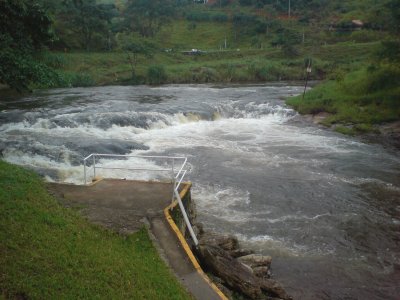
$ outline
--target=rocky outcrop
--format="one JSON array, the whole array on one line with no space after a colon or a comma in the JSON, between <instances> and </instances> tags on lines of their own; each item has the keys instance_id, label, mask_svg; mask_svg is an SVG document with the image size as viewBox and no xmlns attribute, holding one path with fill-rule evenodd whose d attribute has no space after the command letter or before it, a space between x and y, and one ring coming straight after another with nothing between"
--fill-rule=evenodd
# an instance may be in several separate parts
<instances>
[{"instance_id":1,"label":"rocky outcrop","mask_svg":"<svg viewBox=\"0 0 400 300\"><path fill-rule=\"evenodd\" d=\"M269 268L271 264L272 260L272 257L270 256L265 256L258 254L249 254L251 255L242 256L238 258L239 261L245 264L250 266L251 268L260 267L264 267Z\"/></svg>"},{"instance_id":2,"label":"rocky outcrop","mask_svg":"<svg viewBox=\"0 0 400 300\"><path fill-rule=\"evenodd\" d=\"M238 240L232 236L219 235L214 233L206 233L202 228L198 231L203 233L199 240L199 244L195 251L204 269L219 278L219 282L230 289L250 299L292 299L285 291L283 287L275 280L269 279L270 275L271 257L253 253L253 251L245 249L240 249Z\"/></svg>"}]
</instances>

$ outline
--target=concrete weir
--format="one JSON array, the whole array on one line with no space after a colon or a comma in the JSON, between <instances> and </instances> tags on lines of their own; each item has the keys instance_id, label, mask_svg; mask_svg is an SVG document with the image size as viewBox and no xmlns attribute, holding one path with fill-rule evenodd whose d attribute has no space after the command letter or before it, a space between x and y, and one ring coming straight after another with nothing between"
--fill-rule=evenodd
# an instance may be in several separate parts
<instances>
[{"instance_id":1,"label":"concrete weir","mask_svg":"<svg viewBox=\"0 0 400 300\"><path fill-rule=\"evenodd\" d=\"M92 222L125 234L133 233L146 224L149 228L150 234L161 256L165 260L184 287L197 299L227 299L223 294L208 278L203 272L192 253L182 233L182 227L174 221L171 210L175 208L176 203L171 204L172 192L172 183L167 183L109 179L99 180L96 184L88 186L50 183L48 187L51 193L55 195L63 205L82 208L83 214ZM183 199L186 194L190 193L190 182L182 186L181 194Z\"/></svg>"}]
</instances>

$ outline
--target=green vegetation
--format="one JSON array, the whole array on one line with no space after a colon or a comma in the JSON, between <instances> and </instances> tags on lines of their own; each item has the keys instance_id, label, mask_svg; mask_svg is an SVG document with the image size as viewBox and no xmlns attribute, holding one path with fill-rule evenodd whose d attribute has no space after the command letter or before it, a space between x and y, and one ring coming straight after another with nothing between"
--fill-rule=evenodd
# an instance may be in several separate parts
<instances>
[{"instance_id":1,"label":"green vegetation","mask_svg":"<svg viewBox=\"0 0 400 300\"><path fill-rule=\"evenodd\" d=\"M165 73L164 83L193 83L216 82L255 82L289 80L304 80L304 58L312 49L308 47L299 50L300 56L293 58L286 58L279 49L274 48L262 49L253 49L217 51L211 51L201 55L186 55L176 51L168 52L155 51L153 47L141 52L143 48L129 48L125 51L101 52L74 52L70 53L58 52L47 52L42 55L41 60L48 66L56 69L58 74L63 80L62 86L102 85L111 84L137 84L150 83L152 79L148 78L148 68L152 65L164 65ZM318 49L314 49L313 72L310 79L321 80L339 68L343 72L363 64L365 60L373 51L379 47L379 43L372 42L362 44L344 43L322 46ZM356 56L350 63L346 63L348 54ZM82 76L86 80L81 80Z\"/></svg>"},{"instance_id":2,"label":"green vegetation","mask_svg":"<svg viewBox=\"0 0 400 300\"><path fill-rule=\"evenodd\" d=\"M302 113L311 114L316 114L320 112L327 112L332 114L322 122L328 126L339 124L335 130L344 134L354 135L355 134L376 131L375 125L387 122L400 120L400 5L400 1L392 0L384 3L385 10L384 14L391 27L387 29L390 34L390 39L383 40L376 49L374 55L370 56L367 62L356 69L346 74L344 70L337 70L330 75L331 80L317 87L305 95L304 100L301 95L290 99L286 102Z\"/></svg>"},{"instance_id":3,"label":"green vegetation","mask_svg":"<svg viewBox=\"0 0 400 300\"><path fill-rule=\"evenodd\" d=\"M19 1L3 0L0 33L0 83L7 83L15 89L32 88L67 87L118 84L205 83L210 82L258 82L288 80L304 80L306 64L312 58L312 71L309 80L330 80L307 95L304 102L298 97L287 102L303 112L310 113L324 111L332 113L331 117L325 120L326 125L343 123L354 132L354 124L364 124L356 131L363 131L375 124L397 119L398 91L395 87L400 61L400 0L352 0L348 1L332 0L301 0L291 1L290 11L287 0L223 0L211 1L205 6L204 1L180 0L53 0ZM28 37L27 51L25 47L22 38ZM35 19L35 29L30 25Z\"/></svg>"},{"instance_id":4,"label":"green vegetation","mask_svg":"<svg viewBox=\"0 0 400 300\"><path fill-rule=\"evenodd\" d=\"M41 6L37 3L29 1L24 2L18 1L2 0L0 3L0 83L5 83L14 89L21 91L28 89L28 85L33 82L40 83L45 83L49 86L54 86L58 84L58 80L56 74L49 68L34 58L34 54L40 50L43 44L51 39L50 28L52 22Z\"/></svg>"},{"instance_id":5,"label":"green vegetation","mask_svg":"<svg viewBox=\"0 0 400 300\"><path fill-rule=\"evenodd\" d=\"M40 68L27 68L36 71L20 77L20 85L36 88L100 85L107 84L139 84L152 82L148 71L149 65L163 65L165 70L162 82L239 82L281 80L299 80L304 78L304 60L310 57L314 59L314 70L310 79L323 79L339 68L344 71L361 67L383 38L391 38L391 29L396 28L397 0L373 1L311 1L299 0L292 3L290 17L286 0L239 0L211 1L205 6L202 1L180 0L68 0L64 1L44 0L31 1L23 0L3 0L4 15L17 14L12 18L4 18L4 36L32 37L37 51L26 58L27 65L33 61L41 61ZM15 79L9 75L22 72L17 68L10 67L0 75L0 81L16 88ZM14 23L14 18L19 19L22 35L10 33ZM29 15L40 15L42 22L35 22L37 28L31 30ZM207 52L202 55L187 56L181 52L199 49ZM13 57L5 56L3 67L15 61ZM37 53L43 43L49 49L44 53ZM23 13L16 14L14 5L19 5ZM362 26L353 23L352 19L362 19ZM31 31L41 33L40 37L32 35Z\"/></svg>"},{"instance_id":6,"label":"green vegetation","mask_svg":"<svg viewBox=\"0 0 400 300\"><path fill-rule=\"evenodd\" d=\"M190 299L158 256L145 230L129 236L122 236L97 226L88 224L78 213L60 206L46 191L44 185L39 177L30 171L0 161L0 298L21 299L47 299L51 298L78 299L88 298L127 299Z\"/></svg>"},{"instance_id":7,"label":"green vegetation","mask_svg":"<svg viewBox=\"0 0 400 300\"><path fill-rule=\"evenodd\" d=\"M373 125L393 121L400 119L400 67L390 64L384 64L375 67L373 66L352 72L346 75L336 74L336 80L332 80L314 88L306 94L303 101L302 95L287 100L287 103L303 114L316 114L320 112L327 112L332 114L322 122L328 126L338 123L348 126L339 126L335 129L341 133L350 134L369 132L374 130Z\"/></svg>"}]
</instances>

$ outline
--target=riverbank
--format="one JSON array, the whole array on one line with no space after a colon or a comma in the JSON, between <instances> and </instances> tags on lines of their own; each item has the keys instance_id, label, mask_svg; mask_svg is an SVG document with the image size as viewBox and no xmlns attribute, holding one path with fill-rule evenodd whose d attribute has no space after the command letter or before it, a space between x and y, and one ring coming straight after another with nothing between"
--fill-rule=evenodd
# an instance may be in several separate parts
<instances>
[{"instance_id":1,"label":"riverbank","mask_svg":"<svg viewBox=\"0 0 400 300\"><path fill-rule=\"evenodd\" d=\"M305 94L287 99L286 103L302 114L311 115L311 119L316 123L321 124L343 134L364 136L376 141L380 141L384 144L391 140L393 141L389 143L399 148L398 141L400 135L398 123L400 119L400 106L398 105L400 92L400 68L395 65L382 65L374 69L366 68L355 71L341 77L339 76L334 80L327 81L317 86Z\"/></svg>"},{"instance_id":2,"label":"riverbank","mask_svg":"<svg viewBox=\"0 0 400 300\"><path fill-rule=\"evenodd\" d=\"M164 298L191 299L179 284L164 263L159 257L145 229L131 235L123 236L88 223L75 210L63 208L53 197L48 194L42 181L34 172L0 161L0 263L2 267L0 273L0 295L6 298L31 298L35 299L59 297L64 298L90 298L98 296L110 298L159 299Z\"/></svg>"},{"instance_id":3,"label":"riverbank","mask_svg":"<svg viewBox=\"0 0 400 300\"><path fill-rule=\"evenodd\" d=\"M295 56L289 57L283 53L282 48L270 47L262 49L253 49L249 48L225 50L208 50L198 55L187 55L178 49L167 52L160 50L149 57L140 55L134 63L132 63L130 54L122 51L104 52L47 52L42 54L39 59L48 66L55 70L59 78L51 82L52 86L36 85L32 88L69 87L115 85L157 84L180 83L241 83L275 81L304 80L304 58L313 55L313 71L310 80L322 80L335 69L339 68L345 71L363 64L365 60L379 46L379 42L356 43L348 42L316 47L299 47L298 52ZM353 59L350 63L347 56L352 55Z\"/></svg>"}]
</instances>

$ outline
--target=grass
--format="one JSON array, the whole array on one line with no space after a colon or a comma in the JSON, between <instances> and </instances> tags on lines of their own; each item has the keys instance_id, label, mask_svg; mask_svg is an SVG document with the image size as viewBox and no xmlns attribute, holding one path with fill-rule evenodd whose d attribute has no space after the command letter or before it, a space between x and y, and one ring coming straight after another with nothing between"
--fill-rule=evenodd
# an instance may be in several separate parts
<instances>
[{"instance_id":1,"label":"grass","mask_svg":"<svg viewBox=\"0 0 400 300\"><path fill-rule=\"evenodd\" d=\"M193 22L182 18L165 25L155 37L149 40L157 49L152 57L139 56L138 62L135 68L135 78L132 77L132 70L125 52L117 49L111 52L56 52L44 54L41 60L56 69L62 79L60 85L66 87L121 84L149 84L152 80L148 76L150 66L162 66L165 70L166 77L164 83L245 82L258 82L284 80L302 80L304 76L304 58L313 57L313 72L310 79L317 80L324 79L336 69L341 67L345 72L364 64L379 45L377 41L357 42L350 41L340 42L324 43L322 38L317 46L313 41L313 35L307 38L305 44L300 44L295 46L298 55L294 57L288 57L278 48L271 46L274 34L248 34L236 32L231 22L199 21ZM207 51L206 55L190 56L181 53L194 48ZM196 10L201 9L207 12L218 13L219 9L195 5ZM140 41L147 41L134 34L130 38ZM256 46L252 45L252 40L256 38L259 42ZM227 49L220 50L224 46L225 38L227 42ZM299 32L303 29L296 25L295 29ZM173 49L167 54L163 49ZM127 38L120 35L117 40Z\"/></svg>"},{"instance_id":2,"label":"grass","mask_svg":"<svg viewBox=\"0 0 400 300\"><path fill-rule=\"evenodd\" d=\"M77 212L61 207L53 197L48 194L41 179L31 171L0 161L0 298L37 299L57 298L62 299L95 298L112 299L191 299L161 260L151 242L145 229L129 236L122 236L110 231L88 223Z\"/></svg>"},{"instance_id":3,"label":"grass","mask_svg":"<svg viewBox=\"0 0 400 300\"><path fill-rule=\"evenodd\" d=\"M337 79L328 81L320 85L308 92L303 101L302 96L293 97L287 100L287 104L291 105L302 114L316 114L320 112L327 112L333 114L322 122L328 126L335 124L343 124L340 126L336 126L336 130L342 133L349 134L361 133L374 131L374 125L399 120L400 116L400 67L394 64L388 65L383 64L378 66L372 66L363 68L345 75L338 74Z\"/></svg>"},{"instance_id":4,"label":"grass","mask_svg":"<svg viewBox=\"0 0 400 300\"><path fill-rule=\"evenodd\" d=\"M150 59L141 55L135 69L136 81L132 77L132 71L127 58L127 54L123 52L98 52L94 53L78 52L65 53L61 52L55 53L49 53L41 59L49 65L55 67L61 76L66 79L66 86L80 86L126 84L145 84L151 81L148 77L148 70L150 66L159 65L165 67L166 75L165 83L184 83L225 82L257 82L287 80L304 80L304 59L311 51L310 47L301 49L298 57L290 58L285 58L280 49L274 48L265 49L247 49L218 51L220 50L210 51L203 55L193 56L184 55L178 49L171 53L157 52ZM350 68L350 64L345 63L345 53L354 47L353 52L362 53L360 60L351 61L351 66L355 67L365 63L362 57L367 57L373 48L370 44L361 46L348 44L327 46L314 54L313 72L310 79L317 80L324 79L330 73L341 66Z\"/></svg>"}]
</instances>

